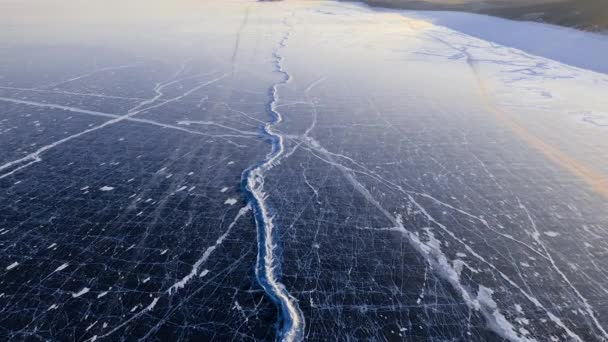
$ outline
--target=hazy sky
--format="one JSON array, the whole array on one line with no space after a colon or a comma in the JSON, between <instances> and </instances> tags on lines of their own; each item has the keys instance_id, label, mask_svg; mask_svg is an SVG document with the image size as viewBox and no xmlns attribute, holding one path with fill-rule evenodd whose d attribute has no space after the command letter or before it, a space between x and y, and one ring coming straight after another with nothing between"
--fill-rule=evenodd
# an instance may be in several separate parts
<instances>
[{"instance_id":1,"label":"hazy sky","mask_svg":"<svg viewBox=\"0 0 608 342\"><path fill-rule=\"evenodd\" d=\"M0 40L6 43L15 40L21 42L31 40L38 42L45 39L50 43L90 40L111 40L115 42L122 42L136 41L140 45L146 41L169 39L172 33L181 30L204 30L204 27L193 28L192 24L211 25L218 25L220 31L224 23L229 23L233 20L241 20L241 18L226 18L208 14L214 12L218 6L237 5L242 6L242 2L227 1L175 0L106 0L102 1L70 0L49 1L45 0L0 0Z\"/></svg>"}]
</instances>

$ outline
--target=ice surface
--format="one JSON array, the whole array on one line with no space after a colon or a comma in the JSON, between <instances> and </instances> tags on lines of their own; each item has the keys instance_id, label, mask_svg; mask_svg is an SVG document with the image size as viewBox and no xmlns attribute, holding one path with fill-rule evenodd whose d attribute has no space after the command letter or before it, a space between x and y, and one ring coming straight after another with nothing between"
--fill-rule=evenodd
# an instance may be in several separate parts
<instances>
[{"instance_id":1,"label":"ice surface","mask_svg":"<svg viewBox=\"0 0 608 342\"><path fill-rule=\"evenodd\" d=\"M405 16L429 21L437 25L442 26L491 42L522 50L532 54L544 57L578 67L598 72L608 73L608 66L603 58L608 52L608 36L600 34L595 34L565 27L543 24L535 22L516 22L504 19L481 15L473 15L455 12L404 12Z\"/></svg>"},{"instance_id":2,"label":"ice surface","mask_svg":"<svg viewBox=\"0 0 608 342\"><path fill-rule=\"evenodd\" d=\"M113 0L101 6L68 0L63 3L81 16L66 18L61 9L37 1L0 3L0 43L11 48L0 50L0 252L0 335L3 340L286 340L424 340L601 341L607 339L608 161L607 157L608 65L602 57L608 50L605 37L543 25L509 21L470 14L375 10L356 4L309 1L266 2L236 1L131 2L129 6ZM44 6L45 16L37 16L33 6ZM552 43L564 36L559 50Z\"/></svg>"}]
</instances>

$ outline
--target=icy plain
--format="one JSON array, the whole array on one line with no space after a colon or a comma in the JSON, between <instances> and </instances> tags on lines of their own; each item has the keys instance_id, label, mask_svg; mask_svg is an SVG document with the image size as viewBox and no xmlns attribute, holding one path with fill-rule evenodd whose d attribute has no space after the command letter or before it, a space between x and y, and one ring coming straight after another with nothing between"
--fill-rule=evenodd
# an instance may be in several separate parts
<instances>
[{"instance_id":1,"label":"icy plain","mask_svg":"<svg viewBox=\"0 0 608 342\"><path fill-rule=\"evenodd\" d=\"M0 274L0 340L112 341L306 340L602 341L608 339L608 65L608 37L546 25L517 22L464 13L389 11L330 1L257 2L253 1L108 1L101 4L69 0L0 1Z\"/></svg>"}]
</instances>

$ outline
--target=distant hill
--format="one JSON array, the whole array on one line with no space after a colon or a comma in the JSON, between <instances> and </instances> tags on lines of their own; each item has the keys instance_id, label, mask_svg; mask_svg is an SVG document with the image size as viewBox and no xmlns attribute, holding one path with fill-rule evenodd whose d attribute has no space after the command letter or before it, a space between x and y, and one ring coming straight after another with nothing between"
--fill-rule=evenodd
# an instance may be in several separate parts
<instances>
[{"instance_id":1,"label":"distant hill","mask_svg":"<svg viewBox=\"0 0 608 342\"><path fill-rule=\"evenodd\" d=\"M372 6L379 6L393 8L420 10L445 10L462 11L492 15L505 18L517 20L540 21L589 31L602 32L608 32L608 0L489 0L485 1L471 0L360 0Z\"/></svg>"}]
</instances>

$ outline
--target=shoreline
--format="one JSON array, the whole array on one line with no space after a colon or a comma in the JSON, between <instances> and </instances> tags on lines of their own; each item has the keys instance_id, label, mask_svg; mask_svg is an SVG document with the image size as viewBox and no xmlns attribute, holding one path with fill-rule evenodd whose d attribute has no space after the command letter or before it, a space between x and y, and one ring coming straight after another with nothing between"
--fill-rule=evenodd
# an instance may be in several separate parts
<instances>
[{"instance_id":1,"label":"shoreline","mask_svg":"<svg viewBox=\"0 0 608 342\"><path fill-rule=\"evenodd\" d=\"M464 2L458 5L448 0L337 0L341 2L359 2L372 7L408 10L433 11L444 11L465 12L488 15L512 20L544 23L577 29L583 31L604 34L608 34L608 2L602 3L592 0L542 0L538 3L529 3L535 0L524 0L509 2L497 0L493 3L483 2Z\"/></svg>"}]
</instances>

